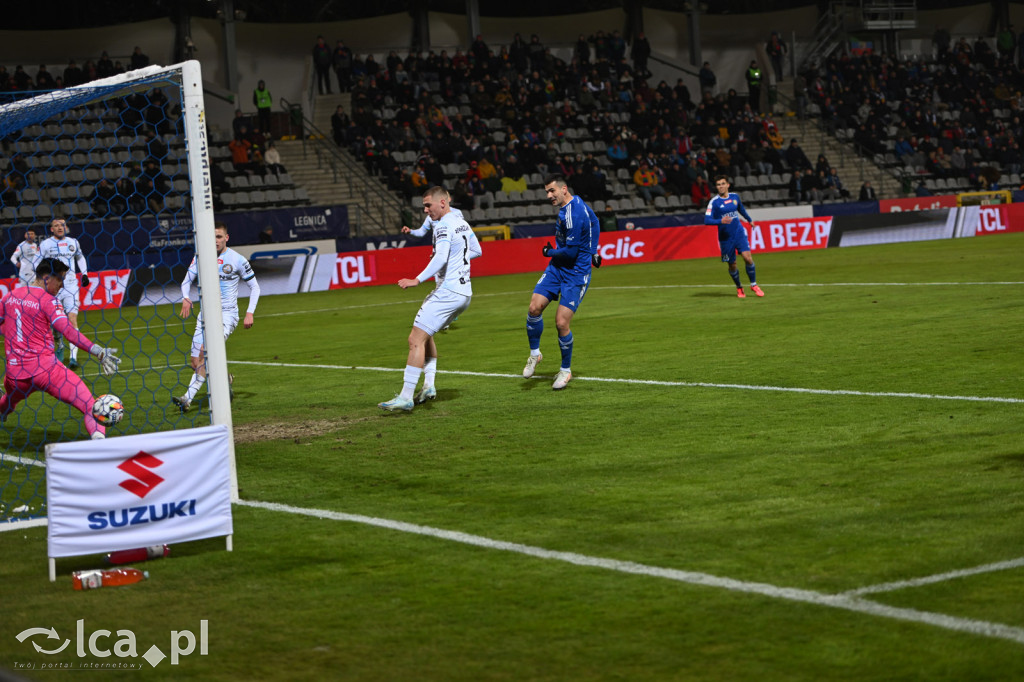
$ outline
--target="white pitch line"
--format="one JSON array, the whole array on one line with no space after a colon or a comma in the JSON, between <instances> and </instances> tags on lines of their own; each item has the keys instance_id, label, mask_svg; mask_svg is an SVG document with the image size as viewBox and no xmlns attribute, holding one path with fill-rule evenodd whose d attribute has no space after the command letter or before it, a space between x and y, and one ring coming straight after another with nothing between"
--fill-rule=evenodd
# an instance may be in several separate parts
<instances>
[{"instance_id":1,"label":"white pitch line","mask_svg":"<svg viewBox=\"0 0 1024 682\"><path fill-rule=\"evenodd\" d=\"M0 464L10 462L30 466L46 466L45 458L43 459L28 458L4 453L0 452Z\"/></svg>"},{"instance_id":2,"label":"white pitch line","mask_svg":"<svg viewBox=\"0 0 1024 682\"><path fill-rule=\"evenodd\" d=\"M386 519L315 509L301 508L283 504L238 500L239 505L330 520L357 523L490 549L512 552L541 559L559 561L575 565L672 580L679 582L852 611L897 620L920 623L936 627L1024 644L1024 629L999 623L955 617L943 614L889 606L858 598L842 595L832 595L796 588L787 588L764 583L737 580L704 573L659 567L631 562L559 551L497 540L470 534Z\"/></svg>"},{"instance_id":3,"label":"white pitch line","mask_svg":"<svg viewBox=\"0 0 1024 682\"><path fill-rule=\"evenodd\" d=\"M946 581L985 573L1024 567L1024 557L1015 559L992 563L966 569L962 569L918 578L879 584L847 591L837 595L845 597L855 597L866 594L881 593L937 583Z\"/></svg>"},{"instance_id":4,"label":"white pitch line","mask_svg":"<svg viewBox=\"0 0 1024 682\"><path fill-rule=\"evenodd\" d=\"M1024 399L1003 397L965 396L900 392L873 392L838 389L815 389L809 388L751 385L724 383L671 381L574 376L573 381L582 381L675 387L709 388L798 393L820 395L844 395L848 396L914 398L918 399L1023 404ZM348 366L312 364L248 361L231 360L228 364L274 367L390 372L403 372L402 368L393 368L366 366ZM438 370L438 374L442 374L494 378L507 378L522 379L521 374L510 374L447 370Z\"/></svg>"}]
</instances>

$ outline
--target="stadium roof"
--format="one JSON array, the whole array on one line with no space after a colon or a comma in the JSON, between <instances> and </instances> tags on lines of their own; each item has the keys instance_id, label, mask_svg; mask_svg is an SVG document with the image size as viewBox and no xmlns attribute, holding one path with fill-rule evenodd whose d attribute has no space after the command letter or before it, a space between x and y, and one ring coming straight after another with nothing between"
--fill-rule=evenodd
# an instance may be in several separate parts
<instances>
[{"instance_id":1,"label":"stadium roof","mask_svg":"<svg viewBox=\"0 0 1024 682\"><path fill-rule=\"evenodd\" d=\"M223 0L152 0L145 2L118 0L54 0L44 3L23 2L11 3L4 9L4 30L31 30L64 29L105 26L164 18L175 18L182 10L198 17L214 17ZM263 23L299 23L336 21L407 12L420 5L432 11L457 14L465 13L466 0L286 0L233 0L234 10L244 13L245 21ZM682 11L693 3L668 0L568 0L556 3L546 0L517 0L511 3L504 0L478 0L480 15L494 17L561 15L625 7L633 5L666 10ZM702 10L713 14L745 14L824 4L822 0L693 0L702 4ZM979 0L929 0L927 7L933 9L979 4Z\"/></svg>"}]
</instances>

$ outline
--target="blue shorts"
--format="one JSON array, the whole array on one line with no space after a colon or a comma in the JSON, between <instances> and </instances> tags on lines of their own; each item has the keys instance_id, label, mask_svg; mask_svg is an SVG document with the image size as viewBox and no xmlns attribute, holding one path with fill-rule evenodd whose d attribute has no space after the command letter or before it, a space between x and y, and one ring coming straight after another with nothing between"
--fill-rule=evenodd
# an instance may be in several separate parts
<instances>
[{"instance_id":1,"label":"blue shorts","mask_svg":"<svg viewBox=\"0 0 1024 682\"><path fill-rule=\"evenodd\" d=\"M590 273L583 275L549 264L535 286L533 293L541 295L551 301L559 301L560 305L566 307L575 312L582 300L589 286Z\"/></svg>"},{"instance_id":2,"label":"blue shorts","mask_svg":"<svg viewBox=\"0 0 1024 682\"><path fill-rule=\"evenodd\" d=\"M746 231L740 223L738 228L730 228L727 226L721 226L719 230L719 242L722 262L731 263L736 263L736 253L741 253L750 250L748 239Z\"/></svg>"}]
</instances>

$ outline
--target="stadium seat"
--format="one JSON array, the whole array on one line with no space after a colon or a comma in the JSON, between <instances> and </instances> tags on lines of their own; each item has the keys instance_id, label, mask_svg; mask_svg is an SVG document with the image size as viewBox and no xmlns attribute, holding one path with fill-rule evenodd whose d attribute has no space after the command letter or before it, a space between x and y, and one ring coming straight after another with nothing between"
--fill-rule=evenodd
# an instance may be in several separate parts
<instances>
[{"instance_id":1,"label":"stadium seat","mask_svg":"<svg viewBox=\"0 0 1024 682\"><path fill-rule=\"evenodd\" d=\"M304 204L310 201L307 190L303 187L298 187L294 190L296 202L297 201Z\"/></svg>"},{"instance_id":2,"label":"stadium seat","mask_svg":"<svg viewBox=\"0 0 1024 682\"><path fill-rule=\"evenodd\" d=\"M249 188L262 188L264 185L263 178L259 175L253 175L248 177Z\"/></svg>"}]
</instances>

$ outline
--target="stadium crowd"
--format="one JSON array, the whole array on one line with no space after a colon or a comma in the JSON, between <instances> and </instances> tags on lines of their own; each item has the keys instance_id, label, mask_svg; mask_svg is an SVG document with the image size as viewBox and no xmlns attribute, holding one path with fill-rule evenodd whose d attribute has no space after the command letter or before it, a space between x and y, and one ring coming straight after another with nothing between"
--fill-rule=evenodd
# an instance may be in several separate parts
<instances>
[{"instance_id":1,"label":"stadium crowd","mask_svg":"<svg viewBox=\"0 0 1024 682\"><path fill-rule=\"evenodd\" d=\"M997 188L1001 176L1019 174L1024 158L1019 142L1023 139L1024 73L1017 64L1017 39L1000 31L994 50L987 39L980 37L972 44L965 38L952 42L947 31L938 30L934 39L935 54L901 60L894 56L873 54L836 56L804 74L810 101L819 111L823 123L831 131L850 140L884 165L905 168L916 175L947 179L966 179L968 186L981 190Z\"/></svg>"},{"instance_id":2,"label":"stadium crowd","mask_svg":"<svg viewBox=\"0 0 1024 682\"><path fill-rule=\"evenodd\" d=\"M481 198L492 192L526 190L525 175L559 172L572 179L575 191L587 201L611 198L610 182L615 178L628 178L636 194L650 205L658 196L685 196L698 206L707 202L710 191L708 179L721 172L729 175L780 174L813 166L787 149L774 121L733 89L717 96L709 84L695 99L681 78L672 86L663 80L653 87L647 82L649 46L640 34L626 58L626 43L618 33L599 31L590 37L580 36L569 62L559 58L533 34L527 42L517 33L510 45L492 48L478 35L467 51L410 52L403 58L393 50L382 63L345 52L338 86L344 90L351 83L351 114L339 106L331 120L334 142L345 147L393 189L411 198L430 185L446 183L446 166L459 165L462 177L455 189L455 205L481 207ZM595 147L568 151L566 133L583 127ZM829 187L807 178L800 193L829 192ZM397 161L395 153L414 157L411 165ZM502 123L496 130L488 123L496 119Z\"/></svg>"}]
</instances>

